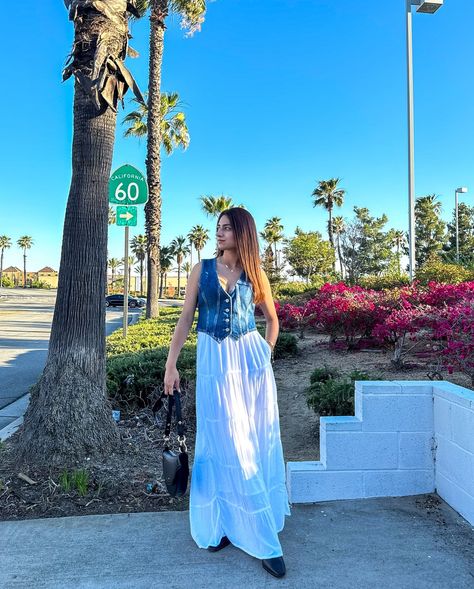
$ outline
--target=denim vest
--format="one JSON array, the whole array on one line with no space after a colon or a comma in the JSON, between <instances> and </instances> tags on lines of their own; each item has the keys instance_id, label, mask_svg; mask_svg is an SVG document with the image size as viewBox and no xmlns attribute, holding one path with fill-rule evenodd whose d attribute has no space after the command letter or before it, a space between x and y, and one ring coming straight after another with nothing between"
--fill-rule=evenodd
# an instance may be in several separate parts
<instances>
[{"instance_id":1,"label":"denim vest","mask_svg":"<svg viewBox=\"0 0 474 589\"><path fill-rule=\"evenodd\" d=\"M229 335L237 340L241 336L256 329L254 312L253 291L252 284L247 279L245 271L242 272L232 291L228 294L219 281L216 263L216 258L202 259L201 272L198 293L198 320L196 330L207 333L216 340L220 342Z\"/></svg>"}]
</instances>

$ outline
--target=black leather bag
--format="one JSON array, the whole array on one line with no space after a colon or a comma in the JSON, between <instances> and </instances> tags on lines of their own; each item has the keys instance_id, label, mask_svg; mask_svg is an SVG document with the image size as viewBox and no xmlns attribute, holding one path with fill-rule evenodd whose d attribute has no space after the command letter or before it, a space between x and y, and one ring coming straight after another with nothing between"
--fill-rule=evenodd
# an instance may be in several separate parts
<instances>
[{"instance_id":1,"label":"black leather bag","mask_svg":"<svg viewBox=\"0 0 474 589\"><path fill-rule=\"evenodd\" d=\"M181 401L179 390L173 389L173 395L167 395L163 392L154 404L152 409L156 424L159 425L157 418L157 414L163 405L163 398L167 397L168 401L165 431L164 435L165 445L162 453L163 461L163 472L166 488L170 495L174 497L180 497L186 493L189 475L189 463L186 444L185 443L185 429L184 422L182 418ZM179 447L179 452L173 451L169 445L172 417L172 410L174 405L175 407Z\"/></svg>"}]
</instances>

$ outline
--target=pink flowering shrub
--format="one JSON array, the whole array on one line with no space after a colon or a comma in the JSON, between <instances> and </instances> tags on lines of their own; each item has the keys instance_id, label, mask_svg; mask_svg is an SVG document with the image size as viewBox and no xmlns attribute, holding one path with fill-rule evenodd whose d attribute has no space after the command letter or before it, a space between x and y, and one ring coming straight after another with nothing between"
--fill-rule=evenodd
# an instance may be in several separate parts
<instances>
[{"instance_id":1,"label":"pink flowering shrub","mask_svg":"<svg viewBox=\"0 0 474 589\"><path fill-rule=\"evenodd\" d=\"M474 386L474 300L466 300L452 306L446 306L442 309L436 309L426 321L426 326L430 328L433 340L440 354L442 364L446 367L450 374L457 370L469 376Z\"/></svg>"},{"instance_id":2,"label":"pink flowering shrub","mask_svg":"<svg viewBox=\"0 0 474 589\"><path fill-rule=\"evenodd\" d=\"M348 286L344 283L324 284L314 297L301 306L286 304L281 306L276 303L277 313L282 326L289 329L298 329L303 333L304 328L311 327L322 333L329 334L332 344L342 337L347 348L354 348L358 342L372 340L383 346L387 346L393 349L392 361L399 366L408 352L413 352L418 346L423 348L418 354L419 358L435 360L451 372L458 370L470 376L474 385L474 281L455 284L430 282L425 286L416 281L410 285L377 291L356 286Z\"/></svg>"}]
</instances>

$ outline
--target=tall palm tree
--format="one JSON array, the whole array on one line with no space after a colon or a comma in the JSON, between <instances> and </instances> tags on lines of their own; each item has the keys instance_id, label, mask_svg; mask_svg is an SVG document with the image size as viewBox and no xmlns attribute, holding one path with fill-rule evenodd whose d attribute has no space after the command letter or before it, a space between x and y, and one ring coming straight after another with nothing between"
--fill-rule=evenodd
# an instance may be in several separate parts
<instances>
[{"instance_id":1,"label":"tall palm tree","mask_svg":"<svg viewBox=\"0 0 474 589\"><path fill-rule=\"evenodd\" d=\"M143 296L143 285L144 265L143 263L146 258L147 244L146 236L141 234L132 238L131 243L131 250L136 257L139 262L140 286L140 295Z\"/></svg>"},{"instance_id":2,"label":"tall palm tree","mask_svg":"<svg viewBox=\"0 0 474 589\"><path fill-rule=\"evenodd\" d=\"M200 262L200 253L206 244L209 239L209 230L205 228L201 225L195 225L188 234L188 238L196 250L198 255L198 262Z\"/></svg>"},{"instance_id":3,"label":"tall palm tree","mask_svg":"<svg viewBox=\"0 0 474 589\"><path fill-rule=\"evenodd\" d=\"M18 442L16 462L63 464L96 453L104 454L112 451L121 440L112 417L106 388L105 309L103 298L106 291L107 251L108 184L113 152L117 105L130 86L139 99L140 91L124 63L129 47L128 17L135 9L135 0L110 0L103 2L84 0L65 0L70 19L74 22L74 39L73 48L63 73L64 81L73 75L75 80L73 117L72 176L65 216L58 287L46 365L38 383L34 386Z\"/></svg>"},{"instance_id":4,"label":"tall palm tree","mask_svg":"<svg viewBox=\"0 0 474 589\"><path fill-rule=\"evenodd\" d=\"M4 250L10 248L11 246L11 240L8 236L4 235L0 236L0 288L3 284L3 266L4 254Z\"/></svg>"},{"instance_id":5,"label":"tall palm tree","mask_svg":"<svg viewBox=\"0 0 474 589\"><path fill-rule=\"evenodd\" d=\"M277 272L279 267L277 245L284 238L283 231L284 227L281 223L281 218L277 217L271 217L265 224L265 229L270 231L269 232L270 239L269 243L274 245L274 251L275 269Z\"/></svg>"},{"instance_id":6,"label":"tall palm tree","mask_svg":"<svg viewBox=\"0 0 474 589\"><path fill-rule=\"evenodd\" d=\"M337 253L339 261L341 275L344 280L344 269L340 242L341 238L341 234L345 233L345 224L344 220L342 216L337 216L333 218L332 225L332 230L336 237L336 241Z\"/></svg>"},{"instance_id":7,"label":"tall palm tree","mask_svg":"<svg viewBox=\"0 0 474 589\"><path fill-rule=\"evenodd\" d=\"M331 178L333 179L319 181L317 187L313 190L312 195L314 198L313 206L323 206L328 212L328 233L330 244L334 249L334 244L332 222L332 213L334 206L342 206L345 194L345 190L339 187L340 178ZM333 261L333 270L335 270L335 261Z\"/></svg>"},{"instance_id":8,"label":"tall palm tree","mask_svg":"<svg viewBox=\"0 0 474 589\"><path fill-rule=\"evenodd\" d=\"M166 283L166 277L167 273L171 270L173 263L174 258L173 249L168 246L162 246L160 249L160 279L159 294L159 298L163 298L163 283Z\"/></svg>"},{"instance_id":9,"label":"tall palm tree","mask_svg":"<svg viewBox=\"0 0 474 589\"><path fill-rule=\"evenodd\" d=\"M116 277L116 270L122 265L122 261L117 258L114 257L108 260L108 266L111 270L112 276L111 286L113 290L114 286L114 285Z\"/></svg>"},{"instance_id":10,"label":"tall palm tree","mask_svg":"<svg viewBox=\"0 0 474 589\"><path fill-rule=\"evenodd\" d=\"M161 149L162 143L161 102L161 75L164 46L164 38L166 27L165 21L168 16L173 13L181 17L182 26L187 29L189 35L200 29L206 10L206 0L138 0L140 14L143 16L149 8L150 27L149 70L147 133L147 155L146 162L149 197L145 207L146 229L148 247L147 262L148 269L147 290L147 303L146 314L147 318L155 317L159 314L158 301L159 252L161 233Z\"/></svg>"},{"instance_id":11,"label":"tall palm tree","mask_svg":"<svg viewBox=\"0 0 474 589\"><path fill-rule=\"evenodd\" d=\"M218 217L221 212L231 207L235 206L232 201L232 197L229 197L222 194L222 195L216 197L214 196L200 196L201 204L202 208L205 214L210 217Z\"/></svg>"},{"instance_id":12,"label":"tall palm tree","mask_svg":"<svg viewBox=\"0 0 474 589\"><path fill-rule=\"evenodd\" d=\"M178 276L178 298L180 295L180 282L181 266L183 259L189 252L189 246L186 245L186 241L187 241L185 236L178 236L171 242L171 246L173 255L177 262Z\"/></svg>"},{"instance_id":13,"label":"tall palm tree","mask_svg":"<svg viewBox=\"0 0 474 589\"><path fill-rule=\"evenodd\" d=\"M405 245L406 241L406 233L402 230L392 230L391 235L392 244L396 247L396 252L398 268L398 274L401 274L401 248Z\"/></svg>"},{"instance_id":14,"label":"tall palm tree","mask_svg":"<svg viewBox=\"0 0 474 589\"><path fill-rule=\"evenodd\" d=\"M17 240L17 244L23 251L23 259L24 263L23 276L23 288L26 288L27 279L26 264L27 250L30 249L33 244L33 240L31 236L26 235L21 237Z\"/></svg>"}]
</instances>

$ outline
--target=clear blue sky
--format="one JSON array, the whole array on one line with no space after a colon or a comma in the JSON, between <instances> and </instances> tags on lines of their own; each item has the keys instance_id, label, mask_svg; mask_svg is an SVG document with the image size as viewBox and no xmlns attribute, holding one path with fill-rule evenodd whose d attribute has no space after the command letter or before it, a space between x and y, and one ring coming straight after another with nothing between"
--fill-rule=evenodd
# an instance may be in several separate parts
<instances>
[{"instance_id":1,"label":"clear blue sky","mask_svg":"<svg viewBox=\"0 0 474 589\"><path fill-rule=\"evenodd\" d=\"M406 81L404 0L377 3L347 0L218 0L211 3L201 33L186 39L176 17L168 20L162 90L179 92L184 102L192 141L188 150L163 159L163 245L200 222L214 232L214 223L200 211L199 195L224 193L245 204L256 219L259 230L270 216L281 216L287 236L297 227L325 232L326 211L312 206L311 193L318 180L339 176L347 193L345 204L337 213L351 219L353 206L367 206L374 215L388 214L390 227L407 229ZM28 270L36 270L45 265L59 267L63 221L71 174L72 80L61 84L61 72L73 39L73 27L60 0L20 2L9 12L0 43L4 88L0 96L2 113L1 172L2 177L0 234L8 234L16 244L5 255L5 265L22 265L22 255L15 242L22 234L32 235L35 244L29 254ZM416 194L439 193L445 219L451 216L456 186L467 185L471 191L462 198L474 205L474 78L472 74L474 5L473 0L445 0L445 5L435 16L414 14ZM144 170L145 142L122 138L124 111L119 112L114 168L127 161ZM127 62L143 91L147 89L147 20L132 24L133 44L141 56ZM123 228L110 228L109 256L123 256ZM132 235L144 232L142 210ZM214 239L202 253L209 258L214 246Z\"/></svg>"}]
</instances>

